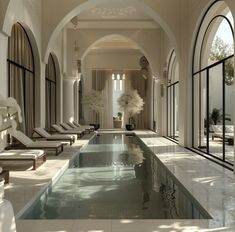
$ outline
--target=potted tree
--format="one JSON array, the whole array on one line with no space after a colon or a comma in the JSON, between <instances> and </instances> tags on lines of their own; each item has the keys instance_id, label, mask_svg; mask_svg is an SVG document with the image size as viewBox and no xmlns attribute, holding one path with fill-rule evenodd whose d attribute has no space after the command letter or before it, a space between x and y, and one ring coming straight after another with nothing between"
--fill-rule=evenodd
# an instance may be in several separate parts
<instances>
[{"instance_id":1,"label":"potted tree","mask_svg":"<svg viewBox=\"0 0 235 232\"><path fill-rule=\"evenodd\" d=\"M118 102L120 109L121 110L125 112L123 113L126 113L129 119L129 124L126 124L126 128L127 130L131 130L135 129L135 124L133 116L140 113L143 109L144 102L142 98L139 95L136 89L132 91L129 91L124 93L118 98Z\"/></svg>"},{"instance_id":2,"label":"potted tree","mask_svg":"<svg viewBox=\"0 0 235 232\"><path fill-rule=\"evenodd\" d=\"M92 90L85 95L84 95L82 100L82 104L86 105L96 113L95 118L95 123L90 125L94 126L95 130L99 129L100 125L100 115L102 112L104 108L104 103L103 105L104 100L101 92L100 91Z\"/></svg>"}]
</instances>

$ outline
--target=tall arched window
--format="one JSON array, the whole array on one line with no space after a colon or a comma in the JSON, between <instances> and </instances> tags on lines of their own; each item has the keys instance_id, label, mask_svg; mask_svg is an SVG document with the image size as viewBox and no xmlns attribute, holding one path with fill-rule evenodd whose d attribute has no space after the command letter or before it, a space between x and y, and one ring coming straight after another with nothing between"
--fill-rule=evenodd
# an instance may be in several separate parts
<instances>
[{"instance_id":1,"label":"tall arched window","mask_svg":"<svg viewBox=\"0 0 235 232\"><path fill-rule=\"evenodd\" d=\"M10 97L14 97L17 101L21 108L22 114L23 122L19 124L18 128L29 136L32 136L33 129L35 124L35 84L34 61L32 49L29 38L25 30L21 24L17 23L13 27L8 42L8 66L9 88L8 93Z\"/></svg>"},{"instance_id":2,"label":"tall arched window","mask_svg":"<svg viewBox=\"0 0 235 232\"><path fill-rule=\"evenodd\" d=\"M167 86L167 136L177 141L179 140L179 131L178 114L179 94L179 74L178 63L176 57L176 56L174 49L171 53L168 63L167 70L167 77L168 81Z\"/></svg>"},{"instance_id":3,"label":"tall arched window","mask_svg":"<svg viewBox=\"0 0 235 232\"><path fill-rule=\"evenodd\" d=\"M233 44L234 24L233 19L228 7L225 2L221 0L216 0L209 8L205 14L199 28L194 49L193 64L193 111L192 115L193 141L193 147L201 152L208 154L216 160L220 160L225 163L229 164L233 164L233 155L234 127L233 123L234 119L233 101L234 97L233 90L234 69Z\"/></svg>"},{"instance_id":4,"label":"tall arched window","mask_svg":"<svg viewBox=\"0 0 235 232\"><path fill-rule=\"evenodd\" d=\"M51 125L56 123L56 69L54 60L52 55L50 53L49 57L48 62L46 66L46 73L45 75L46 79L45 83L46 87L45 86L46 96L46 125L46 129L50 130L51 126Z\"/></svg>"}]
</instances>

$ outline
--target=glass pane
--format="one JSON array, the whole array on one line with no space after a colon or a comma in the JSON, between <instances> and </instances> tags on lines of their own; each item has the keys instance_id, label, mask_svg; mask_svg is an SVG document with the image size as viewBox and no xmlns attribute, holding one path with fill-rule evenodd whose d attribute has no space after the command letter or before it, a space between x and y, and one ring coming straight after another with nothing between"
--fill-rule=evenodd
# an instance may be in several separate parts
<instances>
[{"instance_id":1,"label":"glass pane","mask_svg":"<svg viewBox=\"0 0 235 232\"><path fill-rule=\"evenodd\" d=\"M46 129L50 129L50 82L48 81L46 81L46 101L45 99L46 105L46 116L45 114L46 118Z\"/></svg>"},{"instance_id":2,"label":"glass pane","mask_svg":"<svg viewBox=\"0 0 235 232\"><path fill-rule=\"evenodd\" d=\"M31 137L33 132L34 126L34 104L35 106L34 97L34 77L32 73L25 71L25 109L25 114L26 130L26 134Z\"/></svg>"},{"instance_id":3,"label":"glass pane","mask_svg":"<svg viewBox=\"0 0 235 232\"><path fill-rule=\"evenodd\" d=\"M167 134L169 136L171 135L170 131L171 127L170 123L171 113L170 103L171 99L170 94L170 87L168 87L167 90L167 118L168 116L167 123L168 127L166 128L168 129Z\"/></svg>"},{"instance_id":4,"label":"glass pane","mask_svg":"<svg viewBox=\"0 0 235 232\"><path fill-rule=\"evenodd\" d=\"M55 84L53 83L51 83L51 108L50 106L51 110L51 124L55 124L56 122L56 98L55 94L56 94L55 88Z\"/></svg>"},{"instance_id":5,"label":"glass pane","mask_svg":"<svg viewBox=\"0 0 235 232\"><path fill-rule=\"evenodd\" d=\"M234 57L231 57L233 58L227 60L225 63L225 126L226 124L225 131L225 137L226 141L225 146L225 160L228 162L233 163L234 161L234 157L233 159L234 154L234 150L233 146L234 140L234 124L233 126L234 118L234 93L233 89L234 79Z\"/></svg>"},{"instance_id":6,"label":"glass pane","mask_svg":"<svg viewBox=\"0 0 235 232\"><path fill-rule=\"evenodd\" d=\"M223 87L222 89L223 83L223 68L222 63L217 65L210 69L209 70L209 118L210 128L209 149L209 153L221 159L223 159L223 100Z\"/></svg>"},{"instance_id":7,"label":"glass pane","mask_svg":"<svg viewBox=\"0 0 235 232\"><path fill-rule=\"evenodd\" d=\"M175 89L174 93L175 91L174 104L174 110L175 112L174 111L175 116L174 114L175 119L174 128L174 136L176 140L178 140L179 132L178 114L179 97L179 84L175 84L174 89L175 87Z\"/></svg>"},{"instance_id":8,"label":"glass pane","mask_svg":"<svg viewBox=\"0 0 235 232\"><path fill-rule=\"evenodd\" d=\"M204 71L196 75L194 75L194 110L193 114L194 118L194 147L200 149L205 152L207 151L207 142L206 127L207 123L206 116L207 115L206 106L207 87L206 82L206 71Z\"/></svg>"}]
</instances>

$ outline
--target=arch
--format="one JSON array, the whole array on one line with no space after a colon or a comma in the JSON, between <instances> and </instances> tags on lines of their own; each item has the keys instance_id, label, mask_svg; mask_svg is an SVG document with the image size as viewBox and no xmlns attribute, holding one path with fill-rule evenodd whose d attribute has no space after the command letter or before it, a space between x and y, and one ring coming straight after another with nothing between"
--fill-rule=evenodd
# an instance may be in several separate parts
<instances>
[{"instance_id":1,"label":"arch","mask_svg":"<svg viewBox=\"0 0 235 232\"><path fill-rule=\"evenodd\" d=\"M93 42L86 47L82 52L81 50L81 59L85 59L83 58L87 55L91 48L101 41L105 40L105 39L110 37L111 36L120 36L126 39L135 45L145 57L146 57L150 64L150 68L152 71L154 70L152 65L153 63L152 59L142 46L140 46L138 42L131 38L130 38L123 33L122 34L120 33L116 34L107 31L107 34L103 35L101 35L93 40Z\"/></svg>"},{"instance_id":2,"label":"arch","mask_svg":"<svg viewBox=\"0 0 235 232\"><path fill-rule=\"evenodd\" d=\"M44 48L43 53L44 60L45 62L48 58L50 51L51 46L53 42L63 28L71 19L85 10L87 10L90 8L103 3L108 2L108 0L87 0L87 1L81 4L70 10L70 12L64 14L60 20L51 30L52 31L48 34L48 38L45 38ZM168 36L174 47L178 54L179 49L177 45L175 36L170 27L160 14L158 13L145 3L137 0L131 0L131 2L135 4L137 7L141 9L156 22L159 23Z\"/></svg>"}]
</instances>

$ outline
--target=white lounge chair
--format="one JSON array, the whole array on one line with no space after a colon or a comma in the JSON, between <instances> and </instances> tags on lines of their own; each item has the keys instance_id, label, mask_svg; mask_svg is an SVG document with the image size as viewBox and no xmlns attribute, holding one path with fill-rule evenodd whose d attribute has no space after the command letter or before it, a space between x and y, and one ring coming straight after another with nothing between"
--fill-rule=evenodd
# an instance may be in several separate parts
<instances>
[{"instance_id":1,"label":"white lounge chair","mask_svg":"<svg viewBox=\"0 0 235 232\"><path fill-rule=\"evenodd\" d=\"M70 129L72 130L64 130L61 126L54 124L53 123L52 127L55 131L61 134L65 134L69 135L67 134L77 135L77 139L81 138L83 134L83 132L76 130L77 131Z\"/></svg>"},{"instance_id":2,"label":"white lounge chair","mask_svg":"<svg viewBox=\"0 0 235 232\"><path fill-rule=\"evenodd\" d=\"M94 130L94 126L93 129L91 126L87 126L83 125L78 126L71 122L67 122L67 123L70 127L74 129L79 128L84 130L90 133L90 132Z\"/></svg>"},{"instance_id":3,"label":"white lounge chair","mask_svg":"<svg viewBox=\"0 0 235 232\"><path fill-rule=\"evenodd\" d=\"M74 121L73 121L72 125L73 124L78 127L84 127L88 128L92 131L94 131L95 127L92 125L83 125L78 123Z\"/></svg>"},{"instance_id":4,"label":"white lounge chair","mask_svg":"<svg viewBox=\"0 0 235 232\"><path fill-rule=\"evenodd\" d=\"M66 123L60 123L61 127L65 129L64 130L73 131L77 132L76 131L83 133L81 134L84 134L85 130L84 128L80 128L76 127L78 128L73 128Z\"/></svg>"},{"instance_id":5,"label":"white lounge chair","mask_svg":"<svg viewBox=\"0 0 235 232\"><path fill-rule=\"evenodd\" d=\"M226 125L225 128L225 141L227 141L229 145L233 145L234 143L234 126L232 125ZM212 136L212 140L214 140L214 138L218 138L223 139L223 126L221 125L212 125L213 132Z\"/></svg>"},{"instance_id":6,"label":"white lounge chair","mask_svg":"<svg viewBox=\"0 0 235 232\"><path fill-rule=\"evenodd\" d=\"M73 135L69 135L55 134L52 135L48 133L45 129L41 128L37 127L39 128L35 128L34 131L36 133L43 138L47 139L45 140L54 141L68 141L70 144L71 146L75 141L75 137Z\"/></svg>"},{"instance_id":7,"label":"white lounge chair","mask_svg":"<svg viewBox=\"0 0 235 232\"><path fill-rule=\"evenodd\" d=\"M33 170L36 170L36 168L46 161L46 155L44 151L42 150L4 150L0 152L0 161L32 161L33 163Z\"/></svg>"},{"instance_id":8,"label":"white lounge chair","mask_svg":"<svg viewBox=\"0 0 235 232\"><path fill-rule=\"evenodd\" d=\"M23 133L21 131L17 130L12 136L17 140L27 149L52 149L56 151L56 155L57 155L63 151L63 146L64 144L58 141L34 141L27 136Z\"/></svg>"}]
</instances>

